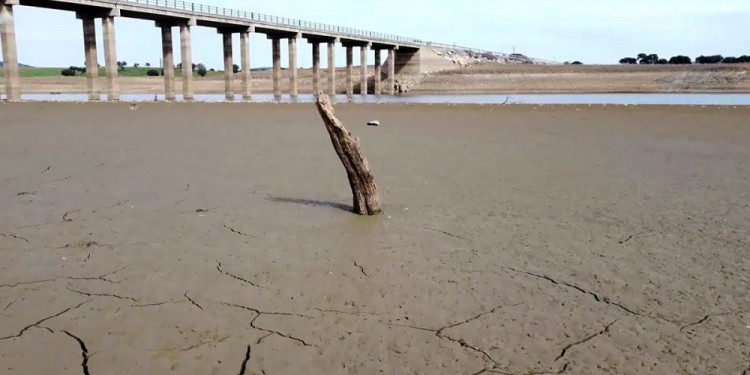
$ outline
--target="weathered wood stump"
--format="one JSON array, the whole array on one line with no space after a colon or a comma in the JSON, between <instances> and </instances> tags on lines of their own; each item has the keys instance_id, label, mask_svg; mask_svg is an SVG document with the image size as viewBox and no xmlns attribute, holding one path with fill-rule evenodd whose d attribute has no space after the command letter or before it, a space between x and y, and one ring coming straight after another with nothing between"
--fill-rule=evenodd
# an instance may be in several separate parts
<instances>
[{"instance_id":1,"label":"weathered wood stump","mask_svg":"<svg viewBox=\"0 0 750 375\"><path fill-rule=\"evenodd\" d=\"M319 92L316 96L316 105L324 123L336 152L346 170L353 196L353 211L360 215L376 215L382 213L377 186L373 175L369 167L368 162L362 152L358 138L353 137L344 126L334 115L334 110L328 96Z\"/></svg>"}]
</instances>

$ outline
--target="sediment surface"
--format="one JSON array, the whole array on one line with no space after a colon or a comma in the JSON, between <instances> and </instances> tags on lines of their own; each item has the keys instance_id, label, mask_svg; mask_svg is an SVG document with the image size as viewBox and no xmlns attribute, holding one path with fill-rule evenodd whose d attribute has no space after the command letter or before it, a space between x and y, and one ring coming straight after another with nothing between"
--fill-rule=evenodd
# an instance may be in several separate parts
<instances>
[{"instance_id":1,"label":"sediment surface","mask_svg":"<svg viewBox=\"0 0 750 375\"><path fill-rule=\"evenodd\" d=\"M313 105L237 104L82 104L17 103L0 105L0 371L4 374L481 374L656 374L746 374L750 369L750 231L750 108L705 107L338 105L337 114L360 140L380 185L385 215L366 218L350 214L350 187ZM376 118L381 127L364 126Z\"/></svg>"}]
</instances>

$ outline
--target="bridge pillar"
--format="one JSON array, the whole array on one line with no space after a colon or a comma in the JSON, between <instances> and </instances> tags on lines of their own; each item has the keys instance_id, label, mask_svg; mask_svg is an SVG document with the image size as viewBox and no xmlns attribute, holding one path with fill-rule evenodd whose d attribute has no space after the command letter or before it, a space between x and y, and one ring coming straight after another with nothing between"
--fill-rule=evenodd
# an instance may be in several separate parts
<instances>
[{"instance_id":1,"label":"bridge pillar","mask_svg":"<svg viewBox=\"0 0 750 375\"><path fill-rule=\"evenodd\" d=\"M388 51L388 95L395 95L395 49L391 47Z\"/></svg>"},{"instance_id":2,"label":"bridge pillar","mask_svg":"<svg viewBox=\"0 0 750 375\"><path fill-rule=\"evenodd\" d=\"M365 96L369 95L368 94L367 69L367 53L368 45L360 46L360 82L361 80L360 89L360 95Z\"/></svg>"},{"instance_id":3,"label":"bridge pillar","mask_svg":"<svg viewBox=\"0 0 750 375\"><path fill-rule=\"evenodd\" d=\"M317 94L319 90L320 62L320 44L317 42L312 42L312 56L313 60L312 71L312 81L313 89L312 87L313 94Z\"/></svg>"},{"instance_id":4,"label":"bridge pillar","mask_svg":"<svg viewBox=\"0 0 750 375\"><path fill-rule=\"evenodd\" d=\"M277 100L281 98L280 80L281 78L281 55L280 38L276 37L272 37L272 49L273 69L272 74L273 88L273 92L274 96Z\"/></svg>"},{"instance_id":5,"label":"bridge pillar","mask_svg":"<svg viewBox=\"0 0 750 375\"><path fill-rule=\"evenodd\" d=\"M232 32L222 32L223 40L224 73L225 89L225 98L230 101L234 100L234 75L233 68L234 70L233 57L233 49Z\"/></svg>"},{"instance_id":6,"label":"bridge pillar","mask_svg":"<svg viewBox=\"0 0 750 375\"><path fill-rule=\"evenodd\" d=\"M298 80L297 63L297 37L288 37L288 48L289 50L288 54L289 64L288 68L289 88L289 93L291 97L296 97L298 94L298 85L297 78Z\"/></svg>"},{"instance_id":7,"label":"bridge pillar","mask_svg":"<svg viewBox=\"0 0 750 375\"><path fill-rule=\"evenodd\" d=\"M2 44L2 50L4 62L6 93L8 101L19 101L21 98L19 72L13 11L13 5L18 5L18 0L0 0L0 20L4 20L0 24L0 44Z\"/></svg>"},{"instance_id":8,"label":"bridge pillar","mask_svg":"<svg viewBox=\"0 0 750 375\"><path fill-rule=\"evenodd\" d=\"M374 60L375 58L374 65L375 63L374 70L374 95L381 95L382 91L381 84L381 76L382 72L381 63L381 50L377 47L374 51Z\"/></svg>"},{"instance_id":9,"label":"bridge pillar","mask_svg":"<svg viewBox=\"0 0 750 375\"><path fill-rule=\"evenodd\" d=\"M105 54L105 62L108 85L108 101L119 101L120 95L120 91L118 77L117 54L116 48L115 25L113 16L105 15L107 16L102 17L102 26Z\"/></svg>"},{"instance_id":10,"label":"bridge pillar","mask_svg":"<svg viewBox=\"0 0 750 375\"><path fill-rule=\"evenodd\" d=\"M336 79L335 56L335 42L328 42L328 78L329 88L328 86L329 95L336 95Z\"/></svg>"},{"instance_id":11,"label":"bridge pillar","mask_svg":"<svg viewBox=\"0 0 750 375\"><path fill-rule=\"evenodd\" d=\"M241 67L242 89L242 93L243 99L247 100L251 99L251 87L252 73L250 61L250 31L240 31L241 53Z\"/></svg>"},{"instance_id":12,"label":"bridge pillar","mask_svg":"<svg viewBox=\"0 0 750 375\"><path fill-rule=\"evenodd\" d=\"M78 14L78 18L82 20L84 40L85 61L86 65L87 87L88 96L90 101L99 101L100 97L97 86L99 65L97 59L97 51L95 19L92 16L83 14Z\"/></svg>"},{"instance_id":13,"label":"bridge pillar","mask_svg":"<svg viewBox=\"0 0 750 375\"><path fill-rule=\"evenodd\" d=\"M172 101L176 100L175 85L174 54L173 53L173 44L172 25L156 25L161 27L163 63L163 71L165 90L165 99L168 101Z\"/></svg>"},{"instance_id":14,"label":"bridge pillar","mask_svg":"<svg viewBox=\"0 0 750 375\"><path fill-rule=\"evenodd\" d=\"M193 84L193 71L192 66L191 43L191 25L194 21L184 23L180 24L181 52L182 80L183 78L183 98L186 102L194 99Z\"/></svg>"},{"instance_id":15,"label":"bridge pillar","mask_svg":"<svg viewBox=\"0 0 750 375\"><path fill-rule=\"evenodd\" d=\"M352 96L353 94L353 46L346 46L346 92L347 96Z\"/></svg>"}]
</instances>

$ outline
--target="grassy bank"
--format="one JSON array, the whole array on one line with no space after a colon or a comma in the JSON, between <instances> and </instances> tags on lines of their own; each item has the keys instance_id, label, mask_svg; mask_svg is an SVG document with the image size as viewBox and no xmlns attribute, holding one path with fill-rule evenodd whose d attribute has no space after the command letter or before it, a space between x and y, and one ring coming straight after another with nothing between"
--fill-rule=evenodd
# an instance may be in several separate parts
<instances>
[{"instance_id":1,"label":"grassy bank","mask_svg":"<svg viewBox=\"0 0 750 375\"><path fill-rule=\"evenodd\" d=\"M60 77L62 70L67 69L67 67L35 67L31 68L20 68L19 73L22 78ZM119 71L119 75L123 77L146 77L149 70L154 69L161 72L161 68L155 67L128 67L124 70ZM223 71L207 71L207 77L223 75ZM100 76L106 74L106 68L100 66L99 73ZM182 70L175 70L175 76L182 77ZM2 69L0 69L0 77L4 77L6 72Z\"/></svg>"}]
</instances>

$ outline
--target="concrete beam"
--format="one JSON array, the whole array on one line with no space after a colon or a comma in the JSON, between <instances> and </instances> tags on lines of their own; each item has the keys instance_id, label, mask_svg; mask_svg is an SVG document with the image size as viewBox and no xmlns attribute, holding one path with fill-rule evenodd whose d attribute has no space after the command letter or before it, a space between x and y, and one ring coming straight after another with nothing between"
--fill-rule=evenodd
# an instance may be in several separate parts
<instances>
[{"instance_id":1,"label":"concrete beam","mask_svg":"<svg viewBox=\"0 0 750 375\"><path fill-rule=\"evenodd\" d=\"M4 63L6 94L8 101L17 101L21 100L20 81L14 19L13 6L18 4L18 0L5 0L5 3L0 4L0 20L4 20L0 24L0 44L2 44L2 50Z\"/></svg>"},{"instance_id":2,"label":"concrete beam","mask_svg":"<svg viewBox=\"0 0 750 375\"><path fill-rule=\"evenodd\" d=\"M120 91L118 75L115 26L114 16L102 17L102 25L105 54L105 61L108 86L108 101L119 101L120 95Z\"/></svg>"},{"instance_id":3,"label":"concrete beam","mask_svg":"<svg viewBox=\"0 0 750 375\"><path fill-rule=\"evenodd\" d=\"M361 80L360 89L360 95L365 96L369 95L368 94L367 67L367 46L360 46L360 82Z\"/></svg>"},{"instance_id":4,"label":"concrete beam","mask_svg":"<svg viewBox=\"0 0 750 375\"><path fill-rule=\"evenodd\" d=\"M225 89L225 98L230 101L234 99L234 88L233 55L233 48L232 33L222 33L223 43L224 73Z\"/></svg>"},{"instance_id":5,"label":"concrete beam","mask_svg":"<svg viewBox=\"0 0 750 375\"><path fill-rule=\"evenodd\" d=\"M288 53L289 65L287 70L287 74L289 79L289 92L291 97L296 97L298 94L298 85L297 78L298 80L297 61L297 38L288 38Z\"/></svg>"},{"instance_id":6,"label":"concrete beam","mask_svg":"<svg viewBox=\"0 0 750 375\"><path fill-rule=\"evenodd\" d=\"M316 42L312 42L312 56L313 60L312 71L312 76L313 94L317 94L320 88L319 86L320 66L320 44Z\"/></svg>"},{"instance_id":7,"label":"concrete beam","mask_svg":"<svg viewBox=\"0 0 750 375\"><path fill-rule=\"evenodd\" d=\"M173 55L173 43L172 26L161 26L162 49L163 59L163 71L165 90L165 99L168 101L172 101L176 99L175 86L174 53Z\"/></svg>"},{"instance_id":8,"label":"concrete beam","mask_svg":"<svg viewBox=\"0 0 750 375\"><path fill-rule=\"evenodd\" d=\"M346 46L346 92L347 96L352 96L353 94L353 47L351 46Z\"/></svg>"},{"instance_id":9,"label":"concrete beam","mask_svg":"<svg viewBox=\"0 0 750 375\"><path fill-rule=\"evenodd\" d=\"M191 42L191 27L189 23L184 23L180 25L181 51L181 60L183 84L183 100L188 101L193 100L194 96L193 89L193 72L192 65Z\"/></svg>"},{"instance_id":10,"label":"concrete beam","mask_svg":"<svg viewBox=\"0 0 750 375\"><path fill-rule=\"evenodd\" d=\"M99 65L97 59L96 27L94 18L89 18L81 17L82 19L84 42L84 47L86 67L87 83L87 89L89 100L94 101L99 101L100 97L97 86Z\"/></svg>"},{"instance_id":11,"label":"concrete beam","mask_svg":"<svg viewBox=\"0 0 750 375\"><path fill-rule=\"evenodd\" d=\"M336 78L335 55L335 44L336 43L332 42L327 43L328 51L328 79L329 85L328 89L329 95L336 95Z\"/></svg>"},{"instance_id":12,"label":"concrete beam","mask_svg":"<svg viewBox=\"0 0 750 375\"><path fill-rule=\"evenodd\" d=\"M374 67L374 95L381 95L382 91L381 86L381 77L382 73L381 66L381 49L374 49L374 60L375 58Z\"/></svg>"},{"instance_id":13,"label":"concrete beam","mask_svg":"<svg viewBox=\"0 0 750 375\"><path fill-rule=\"evenodd\" d=\"M280 100L281 96L280 82L281 74L281 57L280 38L272 38L272 50L273 68L272 72L273 92L275 98Z\"/></svg>"},{"instance_id":14,"label":"concrete beam","mask_svg":"<svg viewBox=\"0 0 750 375\"><path fill-rule=\"evenodd\" d=\"M250 31L240 32L241 54L241 68L242 90L243 99L247 100L251 99L251 84L252 76L250 54Z\"/></svg>"}]
</instances>

